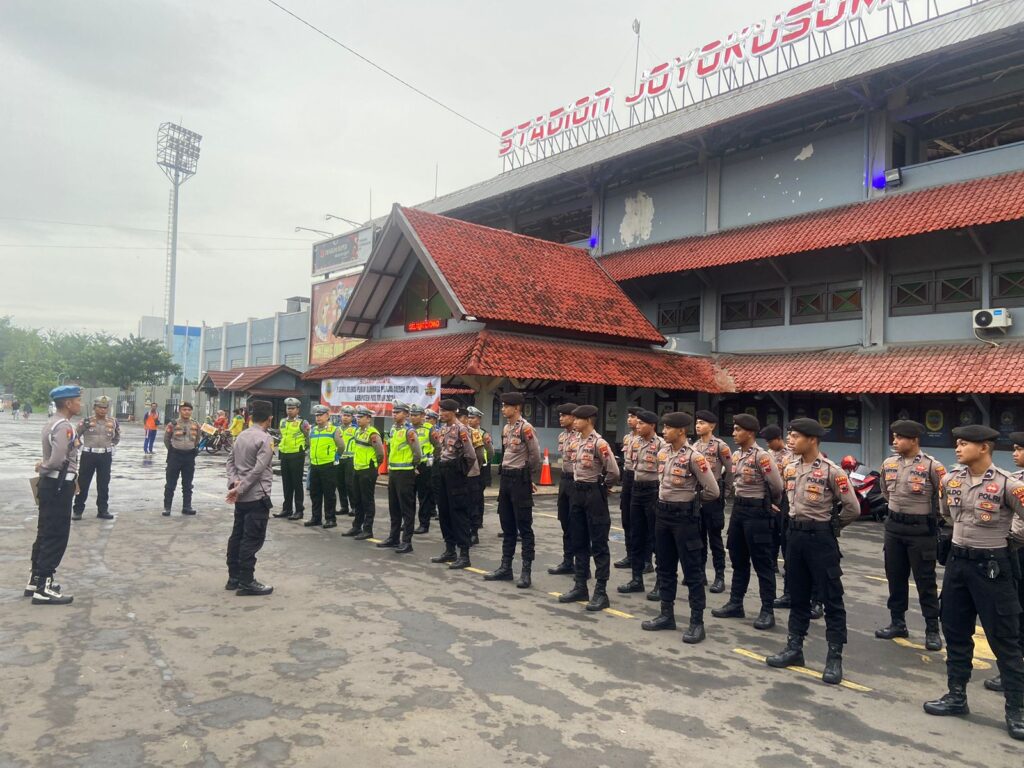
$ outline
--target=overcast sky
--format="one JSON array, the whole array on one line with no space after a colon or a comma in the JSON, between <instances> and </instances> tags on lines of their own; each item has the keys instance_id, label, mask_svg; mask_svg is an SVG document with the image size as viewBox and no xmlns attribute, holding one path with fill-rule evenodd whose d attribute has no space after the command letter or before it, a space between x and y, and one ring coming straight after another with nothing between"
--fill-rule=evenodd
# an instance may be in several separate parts
<instances>
[{"instance_id":1,"label":"overcast sky","mask_svg":"<svg viewBox=\"0 0 1024 768\"><path fill-rule=\"evenodd\" d=\"M328 212L362 221L372 214L383 215L395 201L409 206L433 197L436 163L441 195L500 173L496 139L406 89L261 0L0 0L0 315L11 314L21 326L135 332L140 315L162 315L169 184L155 163L156 132L161 121L178 122L204 136L198 174L182 187L176 322L217 324L274 314L290 295L309 295L310 244L318 236L294 233L297 225L341 233L348 227L322 218ZM620 118L634 77L633 17L641 19L640 69L651 66L789 6L782 0L719 2L576 0L503 2L459 0L280 0L281 4L494 132L612 84Z\"/></svg>"}]
</instances>

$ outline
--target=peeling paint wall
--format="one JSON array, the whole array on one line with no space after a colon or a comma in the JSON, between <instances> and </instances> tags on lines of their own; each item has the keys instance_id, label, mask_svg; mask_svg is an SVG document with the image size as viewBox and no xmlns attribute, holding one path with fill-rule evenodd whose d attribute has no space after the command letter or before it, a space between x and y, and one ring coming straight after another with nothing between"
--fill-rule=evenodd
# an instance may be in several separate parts
<instances>
[{"instance_id":1,"label":"peeling paint wall","mask_svg":"<svg viewBox=\"0 0 1024 768\"><path fill-rule=\"evenodd\" d=\"M647 244L670 240L704 232L706 176L702 171L674 177L652 183L644 183L612 190L606 194L604 208L602 242L604 254Z\"/></svg>"}]
</instances>

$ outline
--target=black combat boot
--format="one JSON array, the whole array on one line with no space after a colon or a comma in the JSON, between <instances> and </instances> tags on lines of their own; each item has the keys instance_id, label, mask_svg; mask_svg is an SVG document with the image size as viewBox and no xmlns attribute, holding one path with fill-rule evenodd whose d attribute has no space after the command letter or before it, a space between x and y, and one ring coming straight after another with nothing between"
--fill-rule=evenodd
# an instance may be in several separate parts
<instances>
[{"instance_id":1,"label":"black combat boot","mask_svg":"<svg viewBox=\"0 0 1024 768\"><path fill-rule=\"evenodd\" d=\"M810 610L810 618L813 620L820 620L824 615L824 610L823 603L819 601L813 601Z\"/></svg>"},{"instance_id":2,"label":"black combat boot","mask_svg":"<svg viewBox=\"0 0 1024 768\"><path fill-rule=\"evenodd\" d=\"M373 537L373 532L369 530L363 530L354 536L354 540L360 541L369 539Z\"/></svg>"},{"instance_id":3,"label":"black combat boot","mask_svg":"<svg viewBox=\"0 0 1024 768\"><path fill-rule=\"evenodd\" d=\"M108 511L97 512L97 519L112 520L116 517Z\"/></svg>"},{"instance_id":4,"label":"black combat boot","mask_svg":"<svg viewBox=\"0 0 1024 768\"><path fill-rule=\"evenodd\" d=\"M586 606L586 610L593 612L600 611L610 606L610 602L606 590L606 581L602 580L598 580L592 597Z\"/></svg>"},{"instance_id":5,"label":"black combat boot","mask_svg":"<svg viewBox=\"0 0 1024 768\"><path fill-rule=\"evenodd\" d=\"M717 618L745 618L745 613L742 601L731 598L724 606L712 610L712 615Z\"/></svg>"},{"instance_id":6,"label":"black combat boot","mask_svg":"<svg viewBox=\"0 0 1024 768\"><path fill-rule=\"evenodd\" d=\"M839 643L829 643L825 667L822 677L823 682L834 685L839 683L843 680L842 657L843 645Z\"/></svg>"},{"instance_id":7,"label":"black combat boot","mask_svg":"<svg viewBox=\"0 0 1024 768\"><path fill-rule=\"evenodd\" d=\"M617 587L617 591L621 594L636 593L641 593L646 591L642 577L634 575L630 581Z\"/></svg>"},{"instance_id":8,"label":"black combat boot","mask_svg":"<svg viewBox=\"0 0 1024 768\"><path fill-rule=\"evenodd\" d=\"M59 591L55 589L52 581L52 577L39 577L36 589L32 596L32 605L66 605L73 602L73 597L69 595L64 595Z\"/></svg>"},{"instance_id":9,"label":"black combat boot","mask_svg":"<svg viewBox=\"0 0 1024 768\"><path fill-rule=\"evenodd\" d=\"M303 512L297 511L289 516L288 520L300 520L304 518Z\"/></svg>"},{"instance_id":10,"label":"black combat boot","mask_svg":"<svg viewBox=\"0 0 1024 768\"><path fill-rule=\"evenodd\" d=\"M803 641L803 637L791 634L787 638L787 646L780 652L766 658L766 663L770 666L777 668L783 668L793 666L804 666Z\"/></svg>"},{"instance_id":11,"label":"black combat boot","mask_svg":"<svg viewBox=\"0 0 1024 768\"><path fill-rule=\"evenodd\" d=\"M237 576L230 573L225 585L224 589L228 591L233 591L239 589L239 580Z\"/></svg>"},{"instance_id":12,"label":"black combat boot","mask_svg":"<svg viewBox=\"0 0 1024 768\"><path fill-rule=\"evenodd\" d=\"M375 544L376 548L392 548L397 547L399 543L398 539L391 536L388 537L388 538Z\"/></svg>"},{"instance_id":13,"label":"black combat boot","mask_svg":"<svg viewBox=\"0 0 1024 768\"><path fill-rule=\"evenodd\" d=\"M270 595L273 591L273 586L265 585L254 578L248 579L239 579L238 588L236 591L236 596L263 596Z\"/></svg>"},{"instance_id":14,"label":"black combat boot","mask_svg":"<svg viewBox=\"0 0 1024 768\"><path fill-rule=\"evenodd\" d=\"M661 610L659 616L653 619L643 621L641 625L642 629L648 631L675 630L676 626L673 603L661 601Z\"/></svg>"},{"instance_id":15,"label":"black combat boot","mask_svg":"<svg viewBox=\"0 0 1024 768\"><path fill-rule=\"evenodd\" d=\"M336 517L332 516L325 519L322 527L325 529L335 528L337 526Z\"/></svg>"},{"instance_id":16,"label":"black combat boot","mask_svg":"<svg viewBox=\"0 0 1024 768\"><path fill-rule=\"evenodd\" d=\"M938 716L966 715L970 712L967 699L966 688L967 681L949 678L948 683L948 692L938 699L925 702L923 706L925 713Z\"/></svg>"},{"instance_id":17,"label":"black combat boot","mask_svg":"<svg viewBox=\"0 0 1024 768\"><path fill-rule=\"evenodd\" d=\"M291 509L282 509L282 511L278 513L275 513L272 517L280 519L286 518L290 518L293 513Z\"/></svg>"},{"instance_id":18,"label":"black combat boot","mask_svg":"<svg viewBox=\"0 0 1024 768\"><path fill-rule=\"evenodd\" d=\"M938 619L926 619L925 646L928 651L940 651L943 647L943 643L940 631L939 623Z\"/></svg>"},{"instance_id":19,"label":"black combat boot","mask_svg":"<svg viewBox=\"0 0 1024 768\"><path fill-rule=\"evenodd\" d=\"M359 534L360 530L354 526L352 526L341 534L344 537L353 537Z\"/></svg>"},{"instance_id":20,"label":"black combat boot","mask_svg":"<svg viewBox=\"0 0 1024 768\"><path fill-rule=\"evenodd\" d=\"M791 608L791 598L788 592L784 592L783 594L774 601L774 608L787 609Z\"/></svg>"},{"instance_id":21,"label":"black combat boot","mask_svg":"<svg viewBox=\"0 0 1024 768\"><path fill-rule=\"evenodd\" d=\"M909 637L909 632L903 614L893 613L891 616L891 621L889 625L875 631L875 637L881 639L905 638Z\"/></svg>"},{"instance_id":22,"label":"black combat boot","mask_svg":"<svg viewBox=\"0 0 1024 768\"><path fill-rule=\"evenodd\" d=\"M34 595L38 588L40 580L40 577L33 573L27 583L24 590L23 595L26 597L30 597ZM53 582L51 577L50 591L61 594L61 586L55 582Z\"/></svg>"},{"instance_id":23,"label":"black combat boot","mask_svg":"<svg viewBox=\"0 0 1024 768\"><path fill-rule=\"evenodd\" d=\"M70 519L78 521L77 520L82 520L83 513L80 511L73 511L72 518Z\"/></svg>"},{"instance_id":24,"label":"black combat boot","mask_svg":"<svg viewBox=\"0 0 1024 768\"><path fill-rule=\"evenodd\" d=\"M512 559L503 557L498 568L483 575L484 581L509 581L513 580L514 576L512 568Z\"/></svg>"},{"instance_id":25,"label":"black combat boot","mask_svg":"<svg viewBox=\"0 0 1024 768\"><path fill-rule=\"evenodd\" d=\"M411 542L400 542L394 549L395 554L405 554L412 553L414 550Z\"/></svg>"},{"instance_id":26,"label":"black combat boot","mask_svg":"<svg viewBox=\"0 0 1024 768\"><path fill-rule=\"evenodd\" d=\"M523 561L522 564L520 577L516 583L516 588L525 589L532 587L532 561Z\"/></svg>"},{"instance_id":27,"label":"black combat boot","mask_svg":"<svg viewBox=\"0 0 1024 768\"><path fill-rule=\"evenodd\" d=\"M660 589L660 581L656 578L655 584L652 590L647 594L646 599L653 602L661 600Z\"/></svg>"},{"instance_id":28,"label":"black combat boot","mask_svg":"<svg viewBox=\"0 0 1024 768\"><path fill-rule=\"evenodd\" d=\"M725 588L724 575L724 571L720 572L716 571L715 577L712 583L708 589L709 592L717 594L724 592Z\"/></svg>"},{"instance_id":29,"label":"black combat boot","mask_svg":"<svg viewBox=\"0 0 1024 768\"><path fill-rule=\"evenodd\" d=\"M753 623L753 628L760 630L771 630L775 625L775 620L774 613L771 607L762 607L757 618Z\"/></svg>"},{"instance_id":30,"label":"black combat boot","mask_svg":"<svg viewBox=\"0 0 1024 768\"><path fill-rule=\"evenodd\" d=\"M654 573L655 569L654 563L650 560L647 560L644 565L643 572L644 575Z\"/></svg>"},{"instance_id":31,"label":"black combat boot","mask_svg":"<svg viewBox=\"0 0 1024 768\"><path fill-rule=\"evenodd\" d=\"M582 601L589 601L590 595L586 580L575 580L573 588L569 591L560 595L557 600L561 603L570 603Z\"/></svg>"},{"instance_id":32,"label":"black combat boot","mask_svg":"<svg viewBox=\"0 0 1024 768\"><path fill-rule=\"evenodd\" d=\"M479 536L479 531L474 531L471 536L470 546L475 546L479 545L480 541Z\"/></svg>"},{"instance_id":33,"label":"black combat boot","mask_svg":"<svg viewBox=\"0 0 1024 768\"><path fill-rule=\"evenodd\" d=\"M618 560L613 563L613 567L619 569L631 568L631 557L627 554L626 556Z\"/></svg>"},{"instance_id":34,"label":"black combat boot","mask_svg":"<svg viewBox=\"0 0 1024 768\"><path fill-rule=\"evenodd\" d=\"M551 575L570 575L574 573L574 568L570 559L564 558L560 563L547 569L547 572Z\"/></svg>"},{"instance_id":35,"label":"black combat boot","mask_svg":"<svg viewBox=\"0 0 1024 768\"><path fill-rule=\"evenodd\" d=\"M191 502L184 504L182 511L182 515L187 516L194 516L197 514L197 510L192 507Z\"/></svg>"},{"instance_id":36,"label":"black combat boot","mask_svg":"<svg viewBox=\"0 0 1024 768\"><path fill-rule=\"evenodd\" d=\"M682 634L682 642L686 644L696 644L702 642L706 636L702 612L692 611L688 627Z\"/></svg>"},{"instance_id":37,"label":"black combat boot","mask_svg":"<svg viewBox=\"0 0 1024 768\"><path fill-rule=\"evenodd\" d=\"M471 566L471 562L469 552L469 547L460 547L459 555L454 561L449 564L449 569L458 570L467 568Z\"/></svg>"},{"instance_id":38,"label":"black combat boot","mask_svg":"<svg viewBox=\"0 0 1024 768\"><path fill-rule=\"evenodd\" d=\"M996 692L1003 692L1004 690L1001 678L1001 674L986 680L983 683L984 687L988 690Z\"/></svg>"},{"instance_id":39,"label":"black combat boot","mask_svg":"<svg viewBox=\"0 0 1024 768\"><path fill-rule=\"evenodd\" d=\"M304 527L314 527L321 526L322 522L321 518L318 517L314 517L309 520L303 523Z\"/></svg>"},{"instance_id":40,"label":"black combat boot","mask_svg":"<svg viewBox=\"0 0 1024 768\"><path fill-rule=\"evenodd\" d=\"M1011 737L1017 740L1024 740L1024 693L1020 692L1006 692L1005 715L1005 720L1008 732Z\"/></svg>"},{"instance_id":41,"label":"black combat boot","mask_svg":"<svg viewBox=\"0 0 1024 768\"><path fill-rule=\"evenodd\" d=\"M425 524L422 523L413 530L413 534L419 535L429 533L429 523Z\"/></svg>"},{"instance_id":42,"label":"black combat boot","mask_svg":"<svg viewBox=\"0 0 1024 768\"><path fill-rule=\"evenodd\" d=\"M442 554L431 558L431 563L450 563L456 561L456 552L453 544L446 543L445 548Z\"/></svg>"}]
</instances>

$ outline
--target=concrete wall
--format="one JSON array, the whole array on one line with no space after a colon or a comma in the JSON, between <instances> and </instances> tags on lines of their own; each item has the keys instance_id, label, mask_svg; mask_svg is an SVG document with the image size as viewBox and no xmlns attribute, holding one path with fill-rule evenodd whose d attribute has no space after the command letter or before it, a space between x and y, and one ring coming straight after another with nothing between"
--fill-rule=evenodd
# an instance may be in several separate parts
<instances>
[{"instance_id":1,"label":"concrete wall","mask_svg":"<svg viewBox=\"0 0 1024 768\"><path fill-rule=\"evenodd\" d=\"M627 248L675 239L704 232L705 223L706 174L702 171L691 172L684 174L614 189L607 192L604 199L601 240L603 253L610 253Z\"/></svg>"},{"instance_id":2,"label":"concrete wall","mask_svg":"<svg viewBox=\"0 0 1024 768\"><path fill-rule=\"evenodd\" d=\"M902 190L912 190L919 189L1024 169L1024 143L1017 143L941 159L902 168Z\"/></svg>"}]
</instances>

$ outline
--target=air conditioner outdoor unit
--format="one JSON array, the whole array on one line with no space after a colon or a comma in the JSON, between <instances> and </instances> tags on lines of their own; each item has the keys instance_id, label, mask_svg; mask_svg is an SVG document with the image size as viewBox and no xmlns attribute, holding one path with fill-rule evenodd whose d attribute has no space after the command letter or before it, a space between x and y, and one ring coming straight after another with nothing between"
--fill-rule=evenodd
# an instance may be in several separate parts
<instances>
[{"instance_id":1,"label":"air conditioner outdoor unit","mask_svg":"<svg viewBox=\"0 0 1024 768\"><path fill-rule=\"evenodd\" d=\"M973 326L975 330L996 329L1005 329L1012 326L1012 318L1008 310L1004 308L984 308L973 312Z\"/></svg>"}]
</instances>

